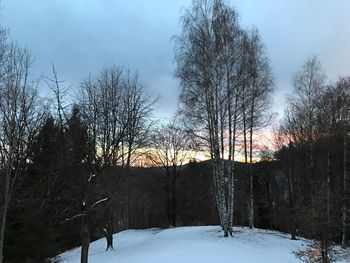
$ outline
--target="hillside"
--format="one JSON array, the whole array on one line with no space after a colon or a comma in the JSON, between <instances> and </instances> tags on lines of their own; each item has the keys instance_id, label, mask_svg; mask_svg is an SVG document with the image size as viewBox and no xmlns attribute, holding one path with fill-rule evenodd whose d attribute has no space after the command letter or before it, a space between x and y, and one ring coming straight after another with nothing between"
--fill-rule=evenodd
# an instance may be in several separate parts
<instances>
[{"instance_id":1,"label":"hillside","mask_svg":"<svg viewBox=\"0 0 350 263\"><path fill-rule=\"evenodd\" d=\"M170 263L196 263L229 262L250 263L254 262L265 263L296 263L301 261L294 256L293 251L297 251L306 248L311 242L307 240L300 240L294 241L290 240L288 236L280 232L256 229L251 230L247 228L235 228L234 233L234 238L223 238L221 229L216 226L207 226L203 227L182 227L163 230L159 229L137 230L127 230L114 235L115 250L105 252L105 240L101 239L91 243L89 255L89 262L94 263L102 262L107 263L117 262L120 263L161 263L165 262ZM76 248L60 255L58 259L65 263L79 262L80 248ZM349 262L350 258L337 262L341 263Z\"/></svg>"}]
</instances>

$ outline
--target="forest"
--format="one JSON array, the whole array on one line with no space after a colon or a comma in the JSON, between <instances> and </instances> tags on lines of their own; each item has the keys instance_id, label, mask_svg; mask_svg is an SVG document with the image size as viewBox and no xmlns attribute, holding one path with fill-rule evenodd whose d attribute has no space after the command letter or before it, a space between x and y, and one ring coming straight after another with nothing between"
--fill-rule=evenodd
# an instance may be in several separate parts
<instances>
[{"instance_id":1,"label":"forest","mask_svg":"<svg viewBox=\"0 0 350 263\"><path fill-rule=\"evenodd\" d=\"M88 72L76 89L65 86L53 62L49 68L50 74L39 79L30 72L34 62L31 52L12 39L10 29L2 27L0 33L0 209L1 222L0 243L0 262L54 262L55 255L81 245L81 263L88 262L89 243L103 237L106 241L106 250L115 249L112 235L125 229L167 228L185 226L221 225L223 237L235 238L234 226L278 230L289 234L292 240L302 237L315 240L312 249L320 251L316 262L336 262L331 251L336 244L347 247L350 239L349 166L350 99L350 74L329 82L318 56L309 55L291 80L293 89L281 119L276 120L272 107L275 86L273 70L266 48L257 28L246 28L241 25L237 11L223 0L194 0L180 19L181 32L170 40L174 49L175 76L179 81L178 111L167 121L157 119L156 110L158 99L148 94L140 73L118 63L108 64L97 72ZM260 142L260 134L270 134L269 146ZM50 95L42 97L43 85Z\"/></svg>"}]
</instances>

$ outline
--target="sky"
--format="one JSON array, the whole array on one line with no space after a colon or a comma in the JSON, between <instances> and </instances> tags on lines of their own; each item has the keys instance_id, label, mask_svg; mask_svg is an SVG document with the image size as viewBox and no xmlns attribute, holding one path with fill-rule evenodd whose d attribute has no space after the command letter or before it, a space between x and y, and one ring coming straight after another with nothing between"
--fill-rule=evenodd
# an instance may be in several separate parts
<instances>
[{"instance_id":1,"label":"sky","mask_svg":"<svg viewBox=\"0 0 350 263\"><path fill-rule=\"evenodd\" d=\"M34 59L32 74L37 77L51 75L51 62L55 65L60 80L64 80L64 86L74 90L78 89L82 80L90 73L95 74L105 66L113 63L121 65L138 72L150 95L155 97L159 96L156 113L159 118L170 118L177 109L177 98L180 89L178 80L174 79L173 47L172 36L180 33L179 19L184 9L190 6L192 0L46 0L1 0L0 24L10 29L11 35L21 46L25 46L31 53ZM267 1L257 0L232 0L227 2L239 12L241 26L248 28L254 26L259 30L272 66L275 83L275 90L273 111L282 116L286 101L286 95L291 93L291 79L308 57L318 54L329 81L334 81L340 76L350 74L350 0L271 0Z\"/></svg>"}]
</instances>

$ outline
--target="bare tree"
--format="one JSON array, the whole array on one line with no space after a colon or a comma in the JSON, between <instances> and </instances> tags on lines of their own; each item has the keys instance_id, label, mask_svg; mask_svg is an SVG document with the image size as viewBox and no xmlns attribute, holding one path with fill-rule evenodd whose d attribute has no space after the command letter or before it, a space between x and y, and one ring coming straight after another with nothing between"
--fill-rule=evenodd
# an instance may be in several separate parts
<instances>
[{"instance_id":1,"label":"bare tree","mask_svg":"<svg viewBox=\"0 0 350 263\"><path fill-rule=\"evenodd\" d=\"M124 82L125 95L123 96L124 114L125 114L124 121L126 126L126 132L124 140L126 144L126 162L125 166L129 168L132 162L132 158L137 150L143 147L147 144L149 138L150 128L154 123L151 119L154 104L157 100L152 100L149 96L145 94L144 87L140 81L137 73L133 73L128 70L125 77Z\"/></svg>"},{"instance_id":2,"label":"bare tree","mask_svg":"<svg viewBox=\"0 0 350 263\"><path fill-rule=\"evenodd\" d=\"M43 124L45 112L40 101L36 87L29 77L29 71L31 63L31 59L29 53L25 50L12 43L8 45L1 68L4 69L0 86L0 170L4 188L3 191L4 195L0 237L0 262L3 262L3 251L5 236L7 214L19 177L25 174L28 160L34 140L39 131L39 129Z\"/></svg>"},{"instance_id":3,"label":"bare tree","mask_svg":"<svg viewBox=\"0 0 350 263\"><path fill-rule=\"evenodd\" d=\"M154 101L144 92L144 87L140 81L138 75L125 70L121 67L113 65L104 69L95 77L91 76L85 80L82 84L79 100L83 118L87 125L95 147L95 158L94 162L97 166L102 167L111 166L121 164L128 166L131 164L132 156L136 149L143 147L147 138L148 133L151 123L151 116L153 109Z\"/></svg>"},{"instance_id":4,"label":"bare tree","mask_svg":"<svg viewBox=\"0 0 350 263\"><path fill-rule=\"evenodd\" d=\"M347 160L348 162L347 153L347 132L344 133L344 137L343 156L344 154L343 161L343 196L342 215L342 246L344 247L346 246L348 241L347 232L347 214L348 210L347 205L347 198L348 190L347 183L348 185L347 170Z\"/></svg>"},{"instance_id":5,"label":"bare tree","mask_svg":"<svg viewBox=\"0 0 350 263\"><path fill-rule=\"evenodd\" d=\"M334 97L332 105L336 105L334 111L336 114L335 118L340 126L340 131L343 136L343 191L342 198L343 196L342 205L342 239L341 243L344 248L348 244L347 230L347 217L348 209L347 205L348 193L348 171L347 167L348 163L348 142L348 135L350 128L350 107L349 109L350 101L350 77L349 77L339 79L334 88L333 93Z\"/></svg>"},{"instance_id":6,"label":"bare tree","mask_svg":"<svg viewBox=\"0 0 350 263\"><path fill-rule=\"evenodd\" d=\"M67 89L62 89L61 85L62 81L58 79L58 75L55 67L53 63L52 64L52 75L51 77L47 77L45 81L46 81L47 86L50 88L54 95L54 101L55 109L54 109L57 115L59 123L60 134L62 146L63 151L61 152L62 156L61 164L65 159L65 148L66 150L64 135L64 128L66 124L67 120L66 111L68 106L65 105L67 101L66 100L65 96L67 95Z\"/></svg>"},{"instance_id":7,"label":"bare tree","mask_svg":"<svg viewBox=\"0 0 350 263\"><path fill-rule=\"evenodd\" d=\"M318 97L325 91L325 75L323 74L320 62L317 57L313 56L307 60L300 71L294 76L293 81L295 96L290 98L289 108L287 109L283 125L285 133L290 134L293 139L293 141L303 145L308 148L308 171L310 186L310 210L313 218L315 215L315 209L314 202L316 190L313 183L315 179L314 148L314 142L319 134L316 129L317 115L319 104ZM315 233L315 220L312 220L312 232Z\"/></svg>"},{"instance_id":8,"label":"bare tree","mask_svg":"<svg viewBox=\"0 0 350 263\"><path fill-rule=\"evenodd\" d=\"M275 156L282 164L282 170L286 177L287 177L288 189L289 220L288 225L289 225L288 229L291 235L291 240L296 240L297 236L297 226L298 222L297 211L297 188L295 172L295 144L289 134L284 132L283 127L278 127L280 128L274 131L275 136L274 141L275 147L278 151Z\"/></svg>"},{"instance_id":9,"label":"bare tree","mask_svg":"<svg viewBox=\"0 0 350 263\"><path fill-rule=\"evenodd\" d=\"M83 205L81 208L81 229L82 247L81 262L87 262L90 239L89 233L91 224L90 214L91 208L94 198L92 198L92 190L96 175L100 175L102 170L107 167L117 165L121 159L122 147L122 142L126 135L127 124L123 101L124 97L123 76L123 68L114 66L104 68L96 77L90 76L81 84L81 88L79 96L79 106L81 110L82 119L87 126L87 131L91 140L93 150L93 154L87 160L90 167L90 175L87 184L86 193L84 199L80 201ZM106 232L107 248L114 245L111 242L113 233L109 231ZM109 228L105 230L113 230L113 228Z\"/></svg>"},{"instance_id":10,"label":"bare tree","mask_svg":"<svg viewBox=\"0 0 350 263\"><path fill-rule=\"evenodd\" d=\"M154 102L146 94L143 86L139 79L138 74L130 72L119 66L113 65L103 69L100 73L95 76L90 76L81 84L81 88L78 100L81 111L82 120L87 126L87 131L91 139L91 143L93 150L93 154L89 156L87 161L91 170L91 174L95 174L100 175L105 168L119 165L130 166L135 152L145 145L151 124L151 117ZM91 189L90 177L86 194L87 200L83 201L84 205L81 219L82 233L82 238L84 249L84 254L82 254L82 260L87 260L87 256L89 239L88 234L89 224L89 214L88 203L90 203L95 199L88 198L91 194ZM105 234L107 241L107 249L113 246L113 218L111 209L107 208L105 213L107 225L105 228ZM113 196L110 195L107 197L112 200Z\"/></svg>"},{"instance_id":11,"label":"bare tree","mask_svg":"<svg viewBox=\"0 0 350 263\"><path fill-rule=\"evenodd\" d=\"M80 219L81 254L81 263L88 263L88 253L90 242L90 230L92 217L91 215L95 208L93 194L94 182L96 181L91 179L96 177L96 166L94 166L95 159L90 148L89 137L84 138L86 131L84 126L81 120L80 111L77 105L73 105L71 116L67 117L67 110L66 101L65 97L67 93L67 89L62 89L61 84L63 81L59 81L57 71L52 63L52 76L47 78L46 81L47 86L51 89L54 95L55 108L54 109L57 115L61 147L60 156L58 165L59 169L63 169L67 161L66 156L69 151L73 151L72 146L76 152L80 150L81 157L76 160L78 164L75 164L75 168L79 168L79 164L83 162L88 165L89 175L84 174L81 178L89 178L85 181L80 181L76 182L83 191L83 198L81 195L80 191L76 191L71 198L74 203L69 207L67 207L63 210L67 213L73 213L73 217L67 218L64 222ZM85 145L78 145L76 142L78 136L85 139L82 140ZM78 169L78 171L83 170L86 174L86 169ZM73 134L76 132L81 134Z\"/></svg>"},{"instance_id":12,"label":"bare tree","mask_svg":"<svg viewBox=\"0 0 350 263\"><path fill-rule=\"evenodd\" d=\"M350 119L350 111L349 107L350 103L350 77L342 77L334 84L328 86L320 100L320 110L318 114L318 131L327 141L327 218L328 224L330 224L331 216L331 186L332 180L331 172L332 174L331 158L333 154L331 150L332 145L336 144L336 137L342 137L343 141L343 163L342 180L343 193L342 194L342 245L345 246L347 242L346 231L347 233L347 185L347 137L350 125L349 123Z\"/></svg>"},{"instance_id":13,"label":"bare tree","mask_svg":"<svg viewBox=\"0 0 350 263\"><path fill-rule=\"evenodd\" d=\"M189 120L193 130L197 131L197 135L207 142L213 165L213 173L215 193L219 216L225 237L232 233L234 185L234 164L235 146L238 112L238 90L241 85L240 81L242 77L239 73L240 42L242 33L235 10L226 5L221 1L198 0L193 2L191 10L187 10L181 20L183 28L181 34L175 38L177 70L176 75L180 78L182 90L180 97L182 114ZM228 165L225 164L225 157L229 160Z\"/></svg>"},{"instance_id":14,"label":"bare tree","mask_svg":"<svg viewBox=\"0 0 350 263\"><path fill-rule=\"evenodd\" d=\"M187 11L181 20L183 28L182 32L176 39L176 49L177 75L181 81L182 91L180 97L181 111L191 124L195 133L207 142L213 163L213 174L219 217L226 236L232 231L233 214L234 178L234 162L236 150L236 141L239 136L239 128L242 128L245 159L248 164L247 136L249 135L249 159L252 164L253 154L253 133L266 124L272 90L272 80L270 66L256 29L249 33L240 27L236 11L220 0L199 0L193 2L192 9ZM253 204L253 173L251 164L250 169L250 199L249 203L250 211L250 225L253 226L254 211Z\"/></svg>"},{"instance_id":15,"label":"bare tree","mask_svg":"<svg viewBox=\"0 0 350 263\"><path fill-rule=\"evenodd\" d=\"M189 133L179 124L177 119L175 117L171 122L158 128L154 128L151 137L150 149L148 152L148 158L150 158L153 164L162 169L165 180L165 188L167 195L168 218L170 226L176 226L176 185L181 168L184 163L190 161L191 157L193 153L192 148L192 141Z\"/></svg>"},{"instance_id":16,"label":"bare tree","mask_svg":"<svg viewBox=\"0 0 350 263\"><path fill-rule=\"evenodd\" d=\"M272 98L273 86L273 80L269 60L266 55L257 30L253 29L250 35L248 43L248 69L249 75L248 90L246 95L248 98L248 104L249 108L247 114L243 114L248 117L248 121L243 121L248 124L243 126L249 126L249 202L249 227L254 228L254 201L253 178L253 149L254 147L253 142L254 132L265 127L270 123L271 115L270 111ZM247 156L246 151L246 147L245 145L245 156ZM244 130L244 135L246 138L246 133ZM244 108L242 112L246 112ZM246 101L246 98L242 99Z\"/></svg>"}]
</instances>

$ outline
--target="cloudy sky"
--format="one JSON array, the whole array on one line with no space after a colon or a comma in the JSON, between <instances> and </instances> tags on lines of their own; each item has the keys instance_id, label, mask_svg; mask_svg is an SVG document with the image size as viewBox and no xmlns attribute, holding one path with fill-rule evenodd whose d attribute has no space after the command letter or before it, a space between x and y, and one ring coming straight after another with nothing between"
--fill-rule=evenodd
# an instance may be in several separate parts
<instances>
[{"instance_id":1,"label":"cloudy sky","mask_svg":"<svg viewBox=\"0 0 350 263\"><path fill-rule=\"evenodd\" d=\"M35 60L32 71L35 76L49 75L52 61L55 65L60 79L65 80L65 85L76 89L81 81L90 73L97 73L103 66L113 63L124 65L133 70L137 70L152 95L160 97L157 112L159 117L169 117L176 111L179 90L178 83L173 77L174 70L172 36L180 32L178 21L183 9L191 4L191 0L46 0L1 0L0 23L10 29L12 37L21 45L27 47L31 52ZM306 58L312 55L318 55L328 76L329 81L336 80L339 75L350 74L350 0L271 0L267 1L257 0L231 0L230 3L239 11L241 23L245 28L254 25L259 29L272 64L276 86L274 110L282 114L285 103L285 94L291 92L290 78L299 69Z\"/></svg>"}]
</instances>

